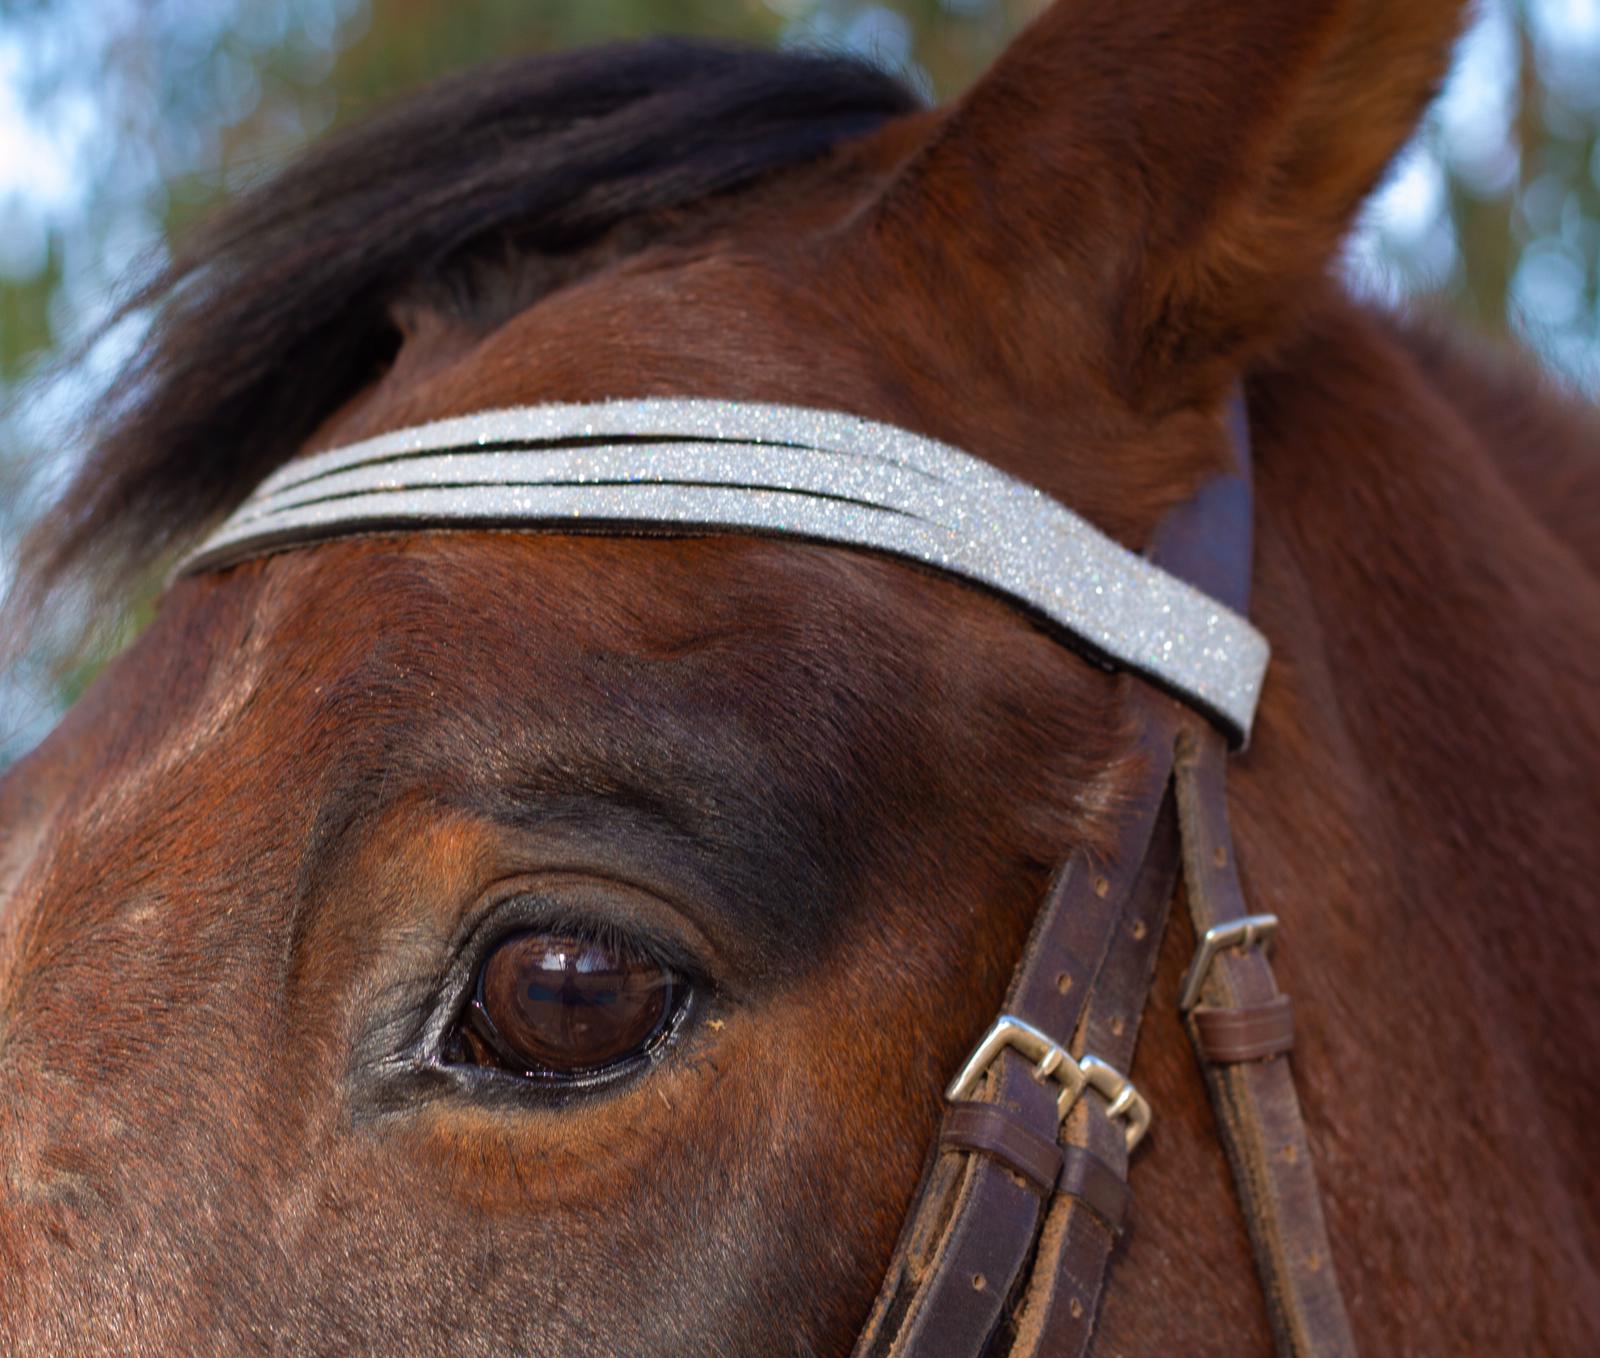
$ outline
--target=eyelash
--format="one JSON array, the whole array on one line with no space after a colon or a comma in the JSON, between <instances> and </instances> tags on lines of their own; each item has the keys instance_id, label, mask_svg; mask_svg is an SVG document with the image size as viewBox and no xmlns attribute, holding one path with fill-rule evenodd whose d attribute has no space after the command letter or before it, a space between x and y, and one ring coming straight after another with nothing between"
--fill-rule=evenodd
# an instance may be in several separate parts
<instances>
[{"instance_id":1,"label":"eyelash","mask_svg":"<svg viewBox=\"0 0 1600 1358\"><path fill-rule=\"evenodd\" d=\"M629 960L664 967L683 977L686 983L697 980L698 964L667 940L589 915L545 909L537 897L513 897L496 908L462 951L473 978L498 945L516 933L529 932L557 935L611 951ZM507 920L505 907L532 903L536 908L524 914L519 911Z\"/></svg>"}]
</instances>

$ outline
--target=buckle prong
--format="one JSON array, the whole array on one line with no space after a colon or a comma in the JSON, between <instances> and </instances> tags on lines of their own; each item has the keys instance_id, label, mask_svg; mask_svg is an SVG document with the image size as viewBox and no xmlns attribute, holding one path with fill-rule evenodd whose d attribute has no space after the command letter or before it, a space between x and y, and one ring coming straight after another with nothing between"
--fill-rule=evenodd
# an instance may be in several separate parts
<instances>
[{"instance_id":1,"label":"buckle prong","mask_svg":"<svg viewBox=\"0 0 1600 1358\"><path fill-rule=\"evenodd\" d=\"M1244 916L1215 925L1205 931L1199 942L1193 959L1183 981L1178 1002L1179 1011L1186 1014L1197 1005L1215 959L1220 952L1236 947L1245 948L1269 942L1277 932L1279 920L1274 914L1258 914Z\"/></svg>"}]
</instances>

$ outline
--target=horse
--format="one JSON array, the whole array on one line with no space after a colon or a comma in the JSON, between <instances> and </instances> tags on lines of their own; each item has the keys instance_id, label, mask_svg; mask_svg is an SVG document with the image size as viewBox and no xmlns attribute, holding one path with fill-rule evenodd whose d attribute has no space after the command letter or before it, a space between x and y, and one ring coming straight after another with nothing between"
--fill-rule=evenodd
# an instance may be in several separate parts
<instances>
[{"instance_id":1,"label":"horse","mask_svg":"<svg viewBox=\"0 0 1600 1358\"><path fill-rule=\"evenodd\" d=\"M27 545L8 627L15 638L65 589L113 601L173 564L268 481L337 449L442 420L623 400L759 403L857 418L938 442L1075 516L1141 563L1165 520L1238 463L1242 408L1254 453L1251 621L1272 649L1248 745L1230 759L1231 859L1251 906L1282 921L1269 961L1295 1012L1294 1047L1257 1065L1293 1075L1328 1246L1294 1261L1338 1288L1344 1336L1329 1348L1285 1342L1256 1276L1251 1233L1178 1004L1196 937L1182 909L1144 942L1154 983L1130 1077L1154 1117L1128 1171L1133 1198L1088 1318L1098 1354L1593 1352L1600 1343L1600 999L1600 841L1600 421L1581 400L1448 325L1352 298L1337 269L1342 238L1439 84L1461 17L1457 3L1057 0L956 103L928 109L892 77L840 57L669 40L520 59L453 78L329 139L196 230L138 297L152 328L88 427L92 454ZM938 1332L904 1345L878 1295L920 1184L997 1161L937 1139L948 1082L994 1018L1042 904L1087 881L1079 911L1129 873L1130 825L1177 843L1144 723L1148 678L1068 645L1034 612L937 566L841 544L748 531L612 532L481 523L371 526L173 576L148 627L0 784L0 1344L12 1354L345 1353L847 1354L942 1351ZM993 1354L1065 1351L1028 1319L1022 1280L957 1279L998 1317L981 1342ZM1082 1051L1055 1031L1036 1075L1048 1095Z\"/></svg>"}]
</instances>

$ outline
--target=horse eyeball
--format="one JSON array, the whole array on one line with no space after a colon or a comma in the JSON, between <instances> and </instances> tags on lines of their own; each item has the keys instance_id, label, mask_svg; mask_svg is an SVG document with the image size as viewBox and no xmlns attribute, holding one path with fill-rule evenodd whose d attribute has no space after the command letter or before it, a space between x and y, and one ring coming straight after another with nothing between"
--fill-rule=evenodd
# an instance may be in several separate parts
<instances>
[{"instance_id":1,"label":"horse eyeball","mask_svg":"<svg viewBox=\"0 0 1600 1358\"><path fill-rule=\"evenodd\" d=\"M525 931L499 941L482 965L472 1011L475 1025L504 1067L533 1076L570 1076L597 1072L648 1051L665 1032L676 1007L677 977L661 964L582 938ZM481 1061L486 1053L474 1042L469 1049Z\"/></svg>"}]
</instances>

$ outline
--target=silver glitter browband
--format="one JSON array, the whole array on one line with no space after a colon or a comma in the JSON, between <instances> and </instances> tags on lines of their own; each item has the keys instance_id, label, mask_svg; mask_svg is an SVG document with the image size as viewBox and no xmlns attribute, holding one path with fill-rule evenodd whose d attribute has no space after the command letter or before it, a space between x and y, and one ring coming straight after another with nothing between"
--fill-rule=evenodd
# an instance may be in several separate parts
<instances>
[{"instance_id":1,"label":"silver glitter browband","mask_svg":"<svg viewBox=\"0 0 1600 1358\"><path fill-rule=\"evenodd\" d=\"M181 566L184 574L214 569L267 553L352 533L467 525L606 532L740 530L869 548L913 560L983 584L1047 617L1096 656L1146 675L1226 724L1238 743L1247 738L1268 658L1267 642L1245 619L1118 544L1043 492L964 452L904 430L836 412L716 400L640 399L585 405L543 405L486 412L413 427L290 463L268 478Z\"/></svg>"}]
</instances>

